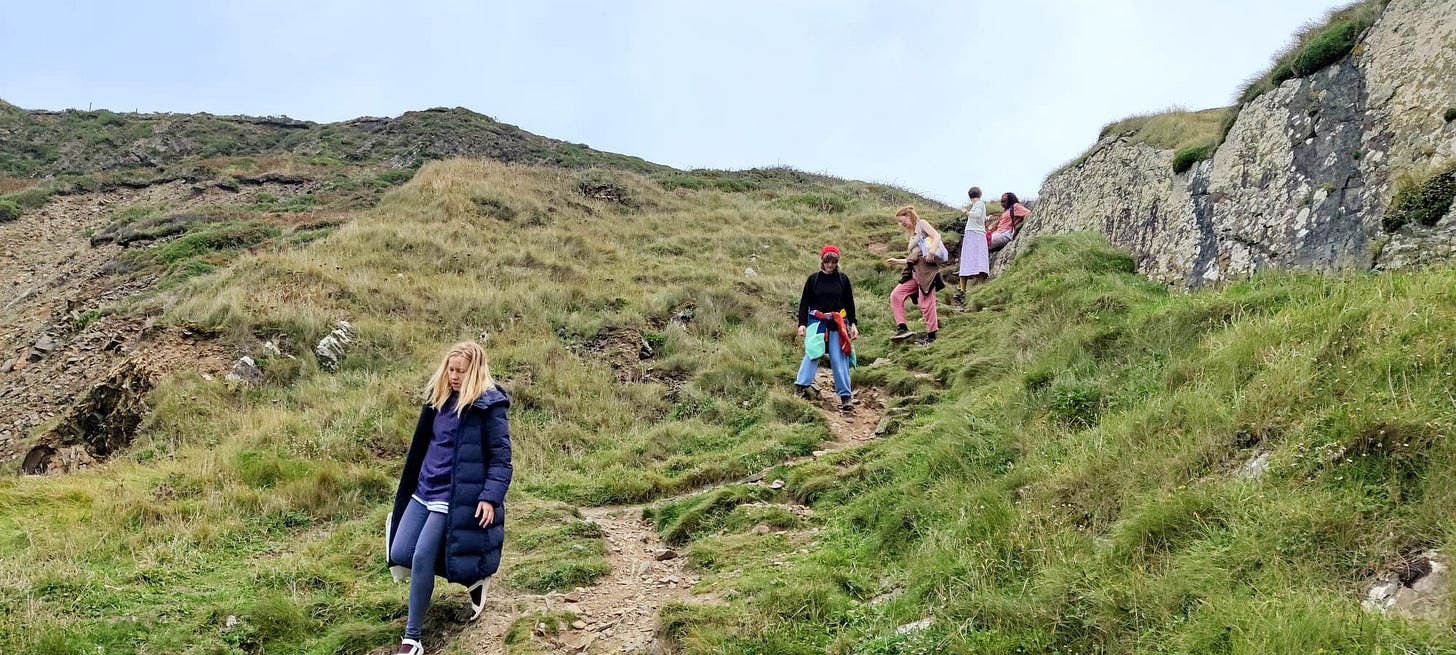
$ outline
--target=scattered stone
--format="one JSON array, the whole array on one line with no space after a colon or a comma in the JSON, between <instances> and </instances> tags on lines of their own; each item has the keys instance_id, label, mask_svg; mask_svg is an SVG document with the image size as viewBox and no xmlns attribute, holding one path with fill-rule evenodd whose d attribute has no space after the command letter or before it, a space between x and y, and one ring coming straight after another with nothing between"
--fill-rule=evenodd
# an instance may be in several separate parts
<instances>
[{"instance_id":1,"label":"scattered stone","mask_svg":"<svg viewBox=\"0 0 1456 655\"><path fill-rule=\"evenodd\" d=\"M340 320L336 325L335 329L318 342L315 351L321 366L330 371L336 370L345 353L345 345L353 341L356 334L349 321Z\"/></svg>"},{"instance_id":2,"label":"scattered stone","mask_svg":"<svg viewBox=\"0 0 1456 655\"><path fill-rule=\"evenodd\" d=\"M240 621L236 615L230 615L226 617L224 624L224 630L230 630L236 627L240 622Z\"/></svg>"},{"instance_id":3,"label":"scattered stone","mask_svg":"<svg viewBox=\"0 0 1456 655\"><path fill-rule=\"evenodd\" d=\"M876 358L868 367L875 367L888 364L892 361L890 359L881 357L882 358Z\"/></svg>"},{"instance_id":4,"label":"scattered stone","mask_svg":"<svg viewBox=\"0 0 1456 655\"><path fill-rule=\"evenodd\" d=\"M642 347L637 350L637 359L652 359L652 344L647 343L647 337L638 337L642 342Z\"/></svg>"},{"instance_id":5,"label":"scattered stone","mask_svg":"<svg viewBox=\"0 0 1456 655\"><path fill-rule=\"evenodd\" d=\"M564 600L569 603L579 603L582 597L582 588L578 588L564 595Z\"/></svg>"},{"instance_id":6,"label":"scattered stone","mask_svg":"<svg viewBox=\"0 0 1456 655\"><path fill-rule=\"evenodd\" d=\"M828 451L822 450L816 450L811 453L812 457L818 458L828 454Z\"/></svg>"},{"instance_id":7,"label":"scattered stone","mask_svg":"<svg viewBox=\"0 0 1456 655\"><path fill-rule=\"evenodd\" d=\"M890 426L893 421L893 417L887 414L887 415L881 418L874 430L874 435L882 435L888 432Z\"/></svg>"},{"instance_id":8,"label":"scattered stone","mask_svg":"<svg viewBox=\"0 0 1456 655\"><path fill-rule=\"evenodd\" d=\"M262 347L263 352L267 355L274 357L279 357L283 356L281 349L272 341L266 341Z\"/></svg>"},{"instance_id":9,"label":"scattered stone","mask_svg":"<svg viewBox=\"0 0 1456 655\"><path fill-rule=\"evenodd\" d=\"M585 628L587 624L582 620L578 619L571 624L572 629L581 630Z\"/></svg>"},{"instance_id":10,"label":"scattered stone","mask_svg":"<svg viewBox=\"0 0 1456 655\"><path fill-rule=\"evenodd\" d=\"M744 274L749 277L757 277L758 275L757 271L750 267L751 268L746 268Z\"/></svg>"},{"instance_id":11,"label":"scattered stone","mask_svg":"<svg viewBox=\"0 0 1456 655\"><path fill-rule=\"evenodd\" d=\"M769 534L773 531L770 527L765 524L756 524L752 530L755 535L760 535L760 536Z\"/></svg>"},{"instance_id":12,"label":"scattered stone","mask_svg":"<svg viewBox=\"0 0 1456 655\"><path fill-rule=\"evenodd\" d=\"M47 354L55 350L58 346L54 339L48 335L44 335L38 340L36 342L33 347L36 350Z\"/></svg>"},{"instance_id":13,"label":"scattered stone","mask_svg":"<svg viewBox=\"0 0 1456 655\"><path fill-rule=\"evenodd\" d=\"M2 363L0 363L0 373L4 373L9 372L14 368L18 360L15 358L11 358L6 360Z\"/></svg>"},{"instance_id":14,"label":"scattered stone","mask_svg":"<svg viewBox=\"0 0 1456 655\"><path fill-rule=\"evenodd\" d=\"M655 561L667 561L678 557L678 553L674 550L670 549L665 549L655 555Z\"/></svg>"},{"instance_id":15,"label":"scattered stone","mask_svg":"<svg viewBox=\"0 0 1456 655\"><path fill-rule=\"evenodd\" d=\"M1449 563L1440 552L1432 550L1410 560L1404 561L1376 578L1361 603L1362 609L1418 620L1447 621L1450 613L1448 608L1449 602L1450 574Z\"/></svg>"},{"instance_id":16,"label":"scattered stone","mask_svg":"<svg viewBox=\"0 0 1456 655\"><path fill-rule=\"evenodd\" d=\"M1238 479L1251 480L1260 478L1269 468L1270 453L1267 451L1261 451L1244 463L1239 470L1237 474Z\"/></svg>"},{"instance_id":17,"label":"scattered stone","mask_svg":"<svg viewBox=\"0 0 1456 655\"><path fill-rule=\"evenodd\" d=\"M769 488L775 490L784 488L785 484L786 484L784 480L780 479L775 479L770 483Z\"/></svg>"},{"instance_id":18,"label":"scattered stone","mask_svg":"<svg viewBox=\"0 0 1456 655\"><path fill-rule=\"evenodd\" d=\"M633 573L634 577L641 578L643 577L651 571L653 567L652 563L647 561L636 561L633 566Z\"/></svg>"},{"instance_id":19,"label":"scattered stone","mask_svg":"<svg viewBox=\"0 0 1456 655\"><path fill-rule=\"evenodd\" d=\"M595 641L596 637L595 633L589 634L573 634L568 636L562 640L562 647L569 653L579 653L585 651Z\"/></svg>"},{"instance_id":20,"label":"scattered stone","mask_svg":"<svg viewBox=\"0 0 1456 655\"><path fill-rule=\"evenodd\" d=\"M904 635L923 630L933 625L933 618L926 618L914 622L902 625L896 628L896 635Z\"/></svg>"},{"instance_id":21,"label":"scattered stone","mask_svg":"<svg viewBox=\"0 0 1456 655\"><path fill-rule=\"evenodd\" d=\"M251 357L245 355L238 359L232 367L230 372L225 376L225 380L232 383L238 383L255 384L259 382L263 379L263 373Z\"/></svg>"}]
</instances>

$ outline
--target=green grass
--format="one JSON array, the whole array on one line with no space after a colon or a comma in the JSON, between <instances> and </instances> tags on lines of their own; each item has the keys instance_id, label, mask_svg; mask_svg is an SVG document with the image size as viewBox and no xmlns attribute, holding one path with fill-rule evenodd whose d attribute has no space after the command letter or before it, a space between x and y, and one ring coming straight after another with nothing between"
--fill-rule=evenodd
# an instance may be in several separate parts
<instances>
[{"instance_id":1,"label":"green grass","mask_svg":"<svg viewBox=\"0 0 1456 655\"><path fill-rule=\"evenodd\" d=\"M891 349L886 298L899 276L867 248L898 233L889 216L909 193L782 170L742 173L753 189L691 188L629 171L577 172L454 160L426 165L405 185L321 238L290 246L281 233L128 309L218 330L226 344L274 340L295 357L260 358L268 383L244 390L189 374L166 381L149 397L155 409L134 443L104 467L61 478L0 478L0 560L26 563L0 572L0 650L8 652L362 653L397 639L407 594L382 569L380 530L417 410L416 391L446 345L485 333L493 370L511 395L515 462L501 590L534 593L589 584L605 573L601 528L582 519L572 505L648 502L769 469L783 490L733 484L653 506L648 515L724 602L664 607L662 636L682 653L1095 652L1453 652L1456 642L1447 628L1380 619L1358 609L1365 582L1395 561L1428 548L1456 548L1448 509L1456 499L1456 406L1450 394L1456 359L1456 272L1446 269L1333 277L1279 272L1185 294L1138 277L1132 257L1085 233L1036 240L997 281L974 288L966 312L948 310L935 347ZM855 371L856 384L880 386L895 413L886 439L789 468L781 462L813 452L829 435L827 423L788 386L799 359L790 312L826 233L841 244L861 309L860 361L893 360ZM211 261L193 246L232 248L259 225L211 222L148 251L178 267ZM340 318L359 329L338 371L322 372L308 350ZM1267 450L1272 468L1256 481L1233 475L1245 460ZM842 199L843 210L822 212L787 199L814 193ZM530 617L512 627L513 643L528 648L530 626L560 617ZM460 589L440 585L442 612L462 604ZM902 636L896 627L933 617L926 631ZM808 520L773 503L811 504ZM652 359L637 358L638 336L654 344Z\"/></svg>"},{"instance_id":2,"label":"green grass","mask_svg":"<svg viewBox=\"0 0 1456 655\"><path fill-rule=\"evenodd\" d=\"M1212 158L1215 148L1212 144L1202 144L1181 149L1176 152L1173 161L1173 173L1182 173L1187 171L1198 162Z\"/></svg>"},{"instance_id":3,"label":"green grass","mask_svg":"<svg viewBox=\"0 0 1456 655\"><path fill-rule=\"evenodd\" d=\"M820 177L799 192L787 171L764 174L779 185L747 195L665 188L652 178L620 170L580 173L453 160L426 166L377 206L326 228L326 236L290 243L303 225L235 207L219 213L228 221L186 221L183 232L125 251L137 264L173 272L178 282L131 306L104 310L163 314L162 321L218 328L225 344L274 340L294 357L259 357L267 384L242 391L188 374L163 384L150 398L155 409L133 445L101 469L63 478L0 478L0 559L27 563L0 576L0 652L33 653L105 645L109 652L364 652L398 638L407 593L383 571L379 532L417 410L416 391L447 344L485 332L493 369L511 394L516 476L508 502L509 534L499 588L533 593L589 584L606 572L601 532L567 505L642 501L737 477L814 450L829 434L816 412L782 383L797 366L791 321L783 317L815 261L826 225L865 242L887 228L904 191ZM360 332L337 373L320 371L311 346L341 318L352 320ZM595 355L590 343L606 327L639 331L655 345L653 360ZM845 258L868 298L887 293L896 275L861 246ZM164 207L141 207L117 213L118 228L157 229L171 213ZM796 192L834 194L846 210L824 213L781 202ZM722 523L738 530L748 521L793 525L786 517L742 511ZM625 190L633 206L589 194L584 179ZM255 174L242 160L226 160L216 173L241 179ZM866 301L865 325L889 323L884 304ZM446 612L462 595L440 585ZM865 341L865 358L884 354L886 346ZM689 308L693 319L684 325L669 320ZM740 276L752 257L759 277Z\"/></svg>"},{"instance_id":4,"label":"green grass","mask_svg":"<svg viewBox=\"0 0 1456 655\"><path fill-rule=\"evenodd\" d=\"M666 629L685 652L900 652L913 647L952 652L1451 652L1456 642L1444 625L1406 624L1365 615L1357 606L1373 573L1425 547L1449 550L1456 535L1439 508L1451 501L1448 481L1456 471L1456 451L1446 438L1456 421L1450 394L1456 335L1456 272L1445 270L1335 278L1301 274L1269 274L1214 290L1173 294L1135 275L1132 260L1087 234L1040 239L1006 274L971 297L983 310L949 319L935 348L901 356L948 384L937 400L923 405L891 438L859 456L815 494L814 509L826 527L806 554L752 536L694 530L687 550L713 583L737 590L732 609L674 609ZM1232 471L1260 450L1272 453L1273 467L1261 480L1240 480ZM930 616L937 627L912 639L895 633L895 627ZM788 475L790 493L817 476ZM887 603L868 602L888 589L902 590Z\"/></svg>"},{"instance_id":5,"label":"green grass","mask_svg":"<svg viewBox=\"0 0 1456 655\"><path fill-rule=\"evenodd\" d=\"M22 208L15 200L7 198L0 198L0 223L18 220L22 212Z\"/></svg>"},{"instance_id":6,"label":"green grass","mask_svg":"<svg viewBox=\"0 0 1456 655\"><path fill-rule=\"evenodd\" d=\"M1156 149L1175 151L1173 171L1181 174L1198 161L1212 157L1214 149L1211 145L1217 137L1219 128L1230 112L1230 108L1215 108L1198 111L1171 109L1161 112L1133 116L1105 125L1099 133L1098 142L1112 135L1127 136L1129 145L1146 144ZM1081 165L1094 151L1090 149L1050 174L1054 175Z\"/></svg>"}]
</instances>

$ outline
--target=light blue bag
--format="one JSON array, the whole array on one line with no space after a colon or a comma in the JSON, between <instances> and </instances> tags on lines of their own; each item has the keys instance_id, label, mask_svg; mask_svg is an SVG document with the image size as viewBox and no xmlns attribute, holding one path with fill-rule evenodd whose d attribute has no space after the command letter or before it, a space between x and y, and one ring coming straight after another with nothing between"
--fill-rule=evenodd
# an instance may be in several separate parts
<instances>
[{"instance_id":1,"label":"light blue bag","mask_svg":"<svg viewBox=\"0 0 1456 655\"><path fill-rule=\"evenodd\" d=\"M826 338L821 330L824 326L824 322L816 320L811 322L806 331L804 346L805 348L805 355L811 360L816 360L826 355Z\"/></svg>"}]
</instances>

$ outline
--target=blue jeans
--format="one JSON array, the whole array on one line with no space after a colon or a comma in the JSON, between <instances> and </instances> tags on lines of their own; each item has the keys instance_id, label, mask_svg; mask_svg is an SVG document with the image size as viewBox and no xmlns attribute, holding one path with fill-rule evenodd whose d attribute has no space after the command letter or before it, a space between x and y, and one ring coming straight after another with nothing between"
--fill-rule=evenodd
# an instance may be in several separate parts
<instances>
[{"instance_id":1,"label":"blue jeans","mask_svg":"<svg viewBox=\"0 0 1456 655\"><path fill-rule=\"evenodd\" d=\"M829 329L828 353L836 392L842 400L851 396L849 356L841 351L839 332L832 330L832 324L810 317L808 321L807 329L811 334L818 330ZM805 355L797 375L796 384L807 386L812 384L818 368L817 362Z\"/></svg>"},{"instance_id":2,"label":"blue jeans","mask_svg":"<svg viewBox=\"0 0 1456 655\"><path fill-rule=\"evenodd\" d=\"M402 565L409 562L411 568L407 623L404 637L417 640L421 638L423 622L431 600L435 582L435 563L442 546L447 516L442 513L431 512L423 505L412 499L404 511L391 544L390 561Z\"/></svg>"}]
</instances>

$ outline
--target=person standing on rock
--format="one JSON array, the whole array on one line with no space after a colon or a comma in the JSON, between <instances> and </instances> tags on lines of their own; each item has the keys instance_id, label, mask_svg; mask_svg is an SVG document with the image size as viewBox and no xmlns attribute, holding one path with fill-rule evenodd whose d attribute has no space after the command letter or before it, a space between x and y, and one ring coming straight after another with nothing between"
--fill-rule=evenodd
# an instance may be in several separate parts
<instances>
[{"instance_id":1,"label":"person standing on rock","mask_svg":"<svg viewBox=\"0 0 1456 655\"><path fill-rule=\"evenodd\" d=\"M985 223L987 216L981 189L973 185L968 192L971 205L966 213L967 219L959 257L959 287L954 297L955 303L964 303L966 289L970 280L974 279L978 283L986 280L989 273L989 257Z\"/></svg>"},{"instance_id":2,"label":"person standing on rock","mask_svg":"<svg viewBox=\"0 0 1456 655\"><path fill-rule=\"evenodd\" d=\"M987 238L989 251L994 252L998 251L1008 244L1014 237L1016 231L1031 213L1019 200L1013 192L1006 192L1000 197L1003 209L1002 214Z\"/></svg>"},{"instance_id":3,"label":"person standing on rock","mask_svg":"<svg viewBox=\"0 0 1456 655\"><path fill-rule=\"evenodd\" d=\"M510 398L494 383L483 348L473 341L452 345L423 390L425 402L408 453L386 529L387 562L396 580L410 578L408 617L398 655L423 655L422 628L437 575L467 587L472 609L471 621L481 613L491 577L498 570L504 538L504 500L512 477L511 444L506 413Z\"/></svg>"},{"instance_id":4,"label":"person standing on rock","mask_svg":"<svg viewBox=\"0 0 1456 655\"><path fill-rule=\"evenodd\" d=\"M936 291L945 287L939 273L939 265L944 260L945 250L939 232L925 220L919 218L912 206L904 206L894 216L906 234L908 243L908 255L904 258L887 258L884 263L893 266L905 266L900 283L892 290L890 300L892 313L897 323L897 331L890 339L898 343L912 337L916 334L908 329L906 316L905 301L913 296L917 297L917 303L925 322L927 334L917 341L917 345L928 345L936 340L938 321Z\"/></svg>"},{"instance_id":5,"label":"person standing on rock","mask_svg":"<svg viewBox=\"0 0 1456 655\"><path fill-rule=\"evenodd\" d=\"M818 370L818 359L820 355L807 339L808 334L823 335L825 352L829 357L835 390L840 400L841 411L852 412L852 396L850 384L850 372L852 348L850 342L858 338L857 322L851 282L839 268L841 252L835 245L825 245L820 252L820 270L810 275L804 285L798 309L798 336L806 341L806 352L797 375L795 387L798 394L810 397L810 389Z\"/></svg>"}]
</instances>

